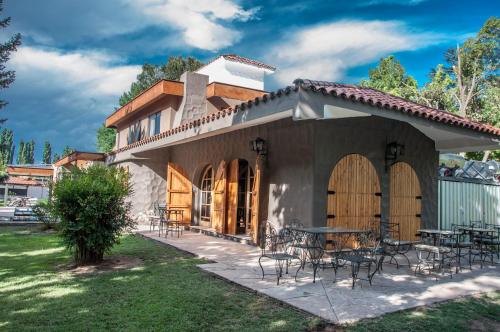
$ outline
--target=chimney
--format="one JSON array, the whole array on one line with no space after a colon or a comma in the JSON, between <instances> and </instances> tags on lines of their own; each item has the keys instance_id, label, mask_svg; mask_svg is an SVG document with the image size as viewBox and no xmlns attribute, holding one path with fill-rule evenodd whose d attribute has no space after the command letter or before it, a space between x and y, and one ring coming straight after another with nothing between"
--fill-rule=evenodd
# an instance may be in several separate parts
<instances>
[{"instance_id":1,"label":"chimney","mask_svg":"<svg viewBox=\"0 0 500 332\"><path fill-rule=\"evenodd\" d=\"M174 120L174 127L184 124L193 120L193 119L200 118L207 114L207 106L206 93L207 85L209 80L208 76L191 72L186 72L181 75L180 81L184 82L184 97Z\"/></svg>"}]
</instances>

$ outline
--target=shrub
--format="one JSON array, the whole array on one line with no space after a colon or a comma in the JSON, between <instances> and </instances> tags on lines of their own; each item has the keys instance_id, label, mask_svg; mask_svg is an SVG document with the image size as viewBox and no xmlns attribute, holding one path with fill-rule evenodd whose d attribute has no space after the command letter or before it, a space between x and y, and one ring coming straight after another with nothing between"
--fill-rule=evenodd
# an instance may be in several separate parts
<instances>
[{"instance_id":1,"label":"shrub","mask_svg":"<svg viewBox=\"0 0 500 332\"><path fill-rule=\"evenodd\" d=\"M90 263L97 263L102 261L104 253L110 250L114 244L118 243L121 233L127 229L133 227L133 222L130 216L130 204L124 200L131 191L128 174L123 169L106 167L101 165L93 165L86 169L75 169L65 175L54 184L52 205L54 213L60 220L60 232L64 243L74 254L76 264L80 265Z\"/></svg>"},{"instance_id":2,"label":"shrub","mask_svg":"<svg viewBox=\"0 0 500 332\"><path fill-rule=\"evenodd\" d=\"M40 200L32 209L33 213L37 218L40 221L44 224L44 229L47 230L51 229L55 229L56 227L57 218L54 215L51 204L49 204L47 200Z\"/></svg>"}]
</instances>

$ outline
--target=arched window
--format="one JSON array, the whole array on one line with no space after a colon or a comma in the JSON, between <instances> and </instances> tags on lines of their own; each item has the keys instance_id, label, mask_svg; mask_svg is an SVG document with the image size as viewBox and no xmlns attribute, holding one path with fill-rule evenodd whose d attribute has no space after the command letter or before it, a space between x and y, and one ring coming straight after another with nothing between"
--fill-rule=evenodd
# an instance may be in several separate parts
<instances>
[{"instance_id":1,"label":"arched window","mask_svg":"<svg viewBox=\"0 0 500 332\"><path fill-rule=\"evenodd\" d=\"M201 220L210 222L211 216L212 193L213 183L213 171L212 167L208 167L203 174L200 190L201 188L200 216Z\"/></svg>"}]
</instances>

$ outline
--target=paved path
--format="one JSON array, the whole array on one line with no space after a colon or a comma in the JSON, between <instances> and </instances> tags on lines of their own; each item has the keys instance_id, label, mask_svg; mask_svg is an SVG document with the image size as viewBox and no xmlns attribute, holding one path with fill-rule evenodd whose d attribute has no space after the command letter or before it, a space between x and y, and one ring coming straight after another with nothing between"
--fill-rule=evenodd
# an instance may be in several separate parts
<instances>
[{"instance_id":1,"label":"paved path","mask_svg":"<svg viewBox=\"0 0 500 332\"><path fill-rule=\"evenodd\" d=\"M284 302L335 323L345 323L378 316L388 313L483 292L500 290L500 266L486 266L482 269L474 265L472 271L464 270L458 274L454 274L452 279L448 276L440 277L437 282L434 276L416 276L406 267L401 267L398 271L395 267L384 265L383 273L374 277L372 286L362 280L353 291L351 288L350 270L340 269L337 279L337 283L333 283L333 269L320 270L316 283L312 283L312 273L310 268L300 271L296 283L293 278L296 268L292 267L293 273L280 280L280 286L276 285L276 279L274 274L274 263L269 261L265 263L266 277L261 281L261 271L257 261L260 256L260 248L188 231L184 232L183 237L158 237L158 233L143 231L142 235L160 241L214 262L198 265L201 269Z\"/></svg>"}]
</instances>

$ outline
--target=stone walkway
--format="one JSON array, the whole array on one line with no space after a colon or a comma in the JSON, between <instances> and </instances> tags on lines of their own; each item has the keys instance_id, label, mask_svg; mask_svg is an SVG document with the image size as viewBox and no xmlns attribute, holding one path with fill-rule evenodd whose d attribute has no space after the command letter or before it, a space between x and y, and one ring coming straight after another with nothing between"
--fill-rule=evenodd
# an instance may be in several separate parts
<instances>
[{"instance_id":1,"label":"stone walkway","mask_svg":"<svg viewBox=\"0 0 500 332\"><path fill-rule=\"evenodd\" d=\"M138 232L152 239L157 240L214 262L198 265L203 270L284 302L334 323L347 323L366 318L371 318L392 312L479 293L500 290L500 266L486 266L482 269L474 265L472 271L465 269L460 274L454 274L451 280L448 274L436 280L435 276L416 276L406 267L402 267L398 270L390 265L384 265L384 272L375 276L371 287L366 281L360 281L352 291L351 286L350 269L340 269L336 283L333 283L333 269L320 270L316 282L312 283L312 269L306 267L305 271L300 271L296 283L293 277L297 267L291 267L292 273L280 280L280 286L276 285L273 262L267 261L265 265L266 276L263 281L258 261L260 254L260 248L187 231L180 237L158 237L158 233L143 231Z\"/></svg>"}]
</instances>

